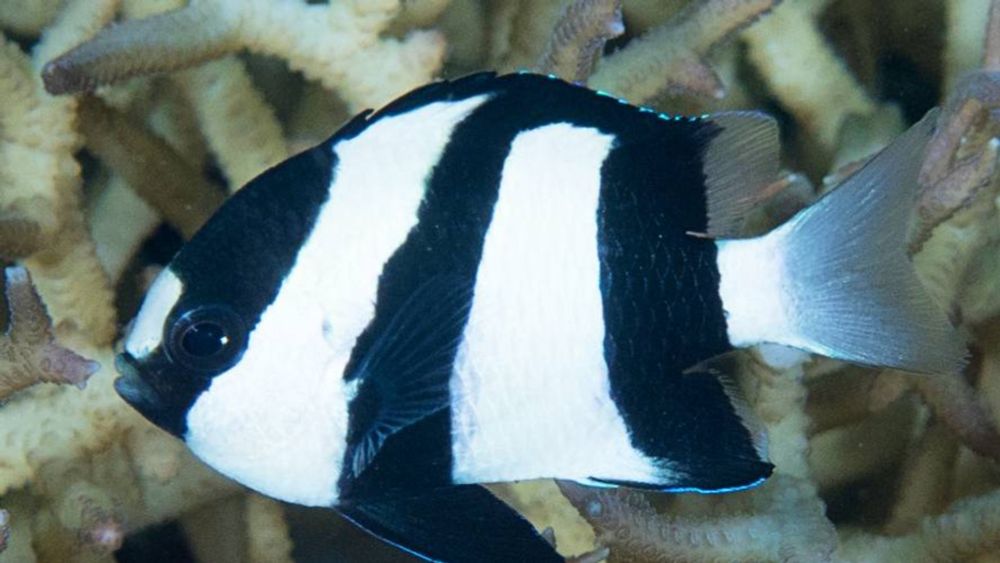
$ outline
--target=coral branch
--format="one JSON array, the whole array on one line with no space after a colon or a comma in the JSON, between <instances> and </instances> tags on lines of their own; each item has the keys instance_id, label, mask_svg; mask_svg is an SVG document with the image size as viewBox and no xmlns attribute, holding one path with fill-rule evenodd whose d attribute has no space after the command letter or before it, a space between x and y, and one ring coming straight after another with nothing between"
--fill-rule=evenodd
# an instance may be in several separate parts
<instances>
[{"instance_id":1,"label":"coral branch","mask_svg":"<svg viewBox=\"0 0 1000 563\"><path fill-rule=\"evenodd\" d=\"M161 222L160 215L137 195L133 189L118 174L112 174L100 189L90 211L90 230L95 242L97 257L112 283L116 285L128 263L134 256L142 242Z\"/></svg>"},{"instance_id":2,"label":"coral branch","mask_svg":"<svg viewBox=\"0 0 1000 563\"><path fill-rule=\"evenodd\" d=\"M946 514L922 519L918 530L908 535L896 537L881 536L855 531L848 531L842 535L840 555L845 561L872 561L910 563L963 561L972 559L978 555L995 554L1000 547L1000 491L957 502Z\"/></svg>"},{"instance_id":3,"label":"coral branch","mask_svg":"<svg viewBox=\"0 0 1000 563\"><path fill-rule=\"evenodd\" d=\"M896 500L892 508L890 517L882 529L889 535L899 535L912 531L924 516L938 513L946 507L948 490L953 476L952 468L958 453L958 447L949 431L939 423L932 423L927 429L905 463L903 475L897 487Z\"/></svg>"},{"instance_id":4,"label":"coral branch","mask_svg":"<svg viewBox=\"0 0 1000 563\"><path fill-rule=\"evenodd\" d=\"M824 491L848 485L876 474L897 463L906 453L913 431L917 409L916 400L901 400L856 424L831 429L813 436L810 441L809 464L814 481Z\"/></svg>"},{"instance_id":5,"label":"coral branch","mask_svg":"<svg viewBox=\"0 0 1000 563\"><path fill-rule=\"evenodd\" d=\"M17 215L16 213L0 214L0 258L11 260L23 258L32 254L39 250L42 244L41 229L40 225L36 222Z\"/></svg>"},{"instance_id":6,"label":"coral branch","mask_svg":"<svg viewBox=\"0 0 1000 563\"><path fill-rule=\"evenodd\" d=\"M19 267L8 267L5 271L5 295L9 318L6 332L0 339L0 401L15 392L41 382L72 384L82 388L88 378L100 368L98 364L56 344L52 334L50 320L38 295L32 286L27 271Z\"/></svg>"},{"instance_id":7,"label":"coral branch","mask_svg":"<svg viewBox=\"0 0 1000 563\"><path fill-rule=\"evenodd\" d=\"M4 0L3 8L0 12L0 30L10 30L19 35L30 36L36 36L54 19L62 6L64 0Z\"/></svg>"},{"instance_id":8,"label":"coral branch","mask_svg":"<svg viewBox=\"0 0 1000 563\"><path fill-rule=\"evenodd\" d=\"M828 0L785 1L767 17L744 33L748 48L748 57L760 71L771 90L806 130L825 150L830 151L835 146L842 122L850 114L870 115L876 111L875 102L832 49L816 27L816 17Z\"/></svg>"},{"instance_id":9,"label":"coral branch","mask_svg":"<svg viewBox=\"0 0 1000 563\"><path fill-rule=\"evenodd\" d=\"M6 549L8 541L10 537L10 515L6 510L0 509L0 554Z\"/></svg>"},{"instance_id":10,"label":"coral branch","mask_svg":"<svg viewBox=\"0 0 1000 563\"><path fill-rule=\"evenodd\" d=\"M254 86L242 62L231 56L177 74L176 78L193 108L206 140L228 179L232 190L238 189L251 179L288 156L281 127L276 120L274 113Z\"/></svg>"},{"instance_id":11,"label":"coral branch","mask_svg":"<svg viewBox=\"0 0 1000 563\"><path fill-rule=\"evenodd\" d=\"M961 77L980 66L982 62L983 48L986 37L986 26L981 25L988 20L992 0L948 0L944 1L946 18L945 25L945 47L942 58L944 76L942 91L951 92Z\"/></svg>"},{"instance_id":12,"label":"coral branch","mask_svg":"<svg viewBox=\"0 0 1000 563\"><path fill-rule=\"evenodd\" d=\"M959 81L955 91L946 103L938 122L938 128L928 145L927 154L919 179L922 188L918 205L918 226L911 238L910 253L917 253L935 228L952 217L958 211L969 206L980 192L989 185L997 171L999 141L994 138L1000 133L1000 124L991 113L1000 107L1000 72L981 71L970 74Z\"/></svg>"},{"instance_id":13,"label":"coral branch","mask_svg":"<svg viewBox=\"0 0 1000 563\"><path fill-rule=\"evenodd\" d=\"M570 504L552 480L539 480L527 482L489 485L490 490L502 500L515 508L539 530L550 530L559 552L564 555L586 554L594 549L594 533L590 526L582 519L574 506Z\"/></svg>"},{"instance_id":14,"label":"coral branch","mask_svg":"<svg viewBox=\"0 0 1000 563\"><path fill-rule=\"evenodd\" d=\"M711 518L660 513L653 507L647 494L628 489L600 490L583 487L569 482L559 482L560 488L597 532L597 542L610 548L609 562L630 561L660 562L718 560L780 560L829 561L834 549L832 530L822 512L822 505L814 501L815 492L808 483L789 476L775 476L766 484L764 493L752 493L757 503L748 509L733 513L713 514Z\"/></svg>"},{"instance_id":15,"label":"coral branch","mask_svg":"<svg viewBox=\"0 0 1000 563\"><path fill-rule=\"evenodd\" d=\"M354 110L382 103L405 89L427 81L440 65L445 50L441 38L434 32L413 32L401 41L379 37L400 10L399 0L332 2L328 5L262 0L194 0L187 6L171 12L129 21L104 29L91 40L49 62L43 72L47 88L53 92L73 92L153 72L182 69L244 48L286 59L291 67L339 92Z\"/></svg>"},{"instance_id":16,"label":"coral branch","mask_svg":"<svg viewBox=\"0 0 1000 563\"><path fill-rule=\"evenodd\" d=\"M63 492L56 514L60 524L78 538L79 546L101 553L111 553L120 548L124 540L125 528L122 516L117 507L120 503L114 499L103 489L85 481L79 481L72 484Z\"/></svg>"},{"instance_id":17,"label":"coral branch","mask_svg":"<svg viewBox=\"0 0 1000 563\"><path fill-rule=\"evenodd\" d=\"M251 563L292 563L291 551L293 546L289 534L289 530L282 506L276 501L252 494L246 497L245 506L245 514L248 542L248 555Z\"/></svg>"},{"instance_id":18,"label":"coral branch","mask_svg":"<svg viewBox=\"0 0 1000 563\"><path fill-rule=\"evenodd\" d=\"M608 91L636 103L643 103L664 92L719 98L725 93L719 88L721 82L703 58L713 47L754 21L776 4L776 0L709 0L704 2L693 2L669 21L640 38L621 51L602 59L588 84L595 89Z\"/></svg>"},{"instance_id":19,"label":"coral branch","mask_svg":"<svg viewBox=\"0 0 1000 563\"><path fill-rule=\"evenodd\" d=\"M917 390L934 413L959 438L962 443L977 453L1000 461L1000 434L992 414L988 411L975 394L975 390L962 378L954 376L914 376L909 377Z\"/></svg>"},{"instance_id":20,"label":"coral branch","mask_svg":"<svg viewBox=\"0 0 1000 563\"><path fill-rule=\"evenodd\" d=\"M100 343L109 343L115 331L111 289L96 257L93 244L88 235L82 210L80 168L73 156L80 146L80 138L73 129L75 101L71 99L55 99L45 93L37 74L37 60L76 44L113 17L115 2L111 0L89 1L73 0L67 2L55 23L47 29L33 51L34 60L30 61L13 46L7 44L0 54L0 89L12 94L0 107L0 123L3 133L0 143L0 168L3 172L3 188L0 192L0 209L38 225L40 232L37 251L25 257L24 264L30 269L37 288L44 297L59 336Z\"/></svg>"},{"instance_id":21,"label":"coral branch","mask_svg":"<svg viewBox=\"0 0 1000 563\"><path fill-rule=\"evenodd\" d=\"M566 6L548 42L544 52L536 66L540 72L557 75L572 82L583 82L591 75L597 57L608 40L621 35L624 31L624 24L622 20L622 0L575 0Z\"/></svg>"},{"instance_id":22,"label":"coral branch","mask_svg":"<svg viewBox=\"0 0 1000 563\"><path fill-rule=\"evenodd\" d=\"M110 108L95 98L86 98L81 104L79 110L80 127L86 139L87 148L125 179L140 197L161 213L165 220L174 226L186 237L191 237L224 200L223 191L207 181L164 141L130 119L125 115Z\"/></svg>"},{"instance_id":23,"label":"coral branch","mask_svg":"<svg viewBox=\"0 0 1000 563\"><path fill-rule=\"evenodd\" d=\"M983 70L990 71L1000 71L1000 1L996 0L992 0L990 6L984 47Z\"/></svg>"},{"instance_id":24,"label":"coral branch","mask_svg":"<svg viewBox=\"0 0 1000 563\"><path fill-rule=\"evenodd\" d=\"M225 11L225 5L217 2L195 0L187 7L105 28L93 38L45 64L41 73L48 93L57 94L90 90L100 85L119 81L135 76L180 69L238 50L237 27L240 15Z\"/></svg>"}]
</instances>

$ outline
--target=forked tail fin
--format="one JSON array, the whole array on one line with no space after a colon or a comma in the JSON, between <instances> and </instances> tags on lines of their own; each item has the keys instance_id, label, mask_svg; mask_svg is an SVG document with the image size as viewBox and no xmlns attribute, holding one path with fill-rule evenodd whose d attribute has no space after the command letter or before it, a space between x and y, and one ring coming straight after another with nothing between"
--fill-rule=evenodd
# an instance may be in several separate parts
<instances>
[{"instance_id":1,"label":"forked tail fin","mask_svg":"<svg viewBox=\"0 0 1000 563\"><path fill-rule=\"evenodd\" d=\"M906 254L906 238L917 187L917 176L926 143L933 132L938 111L931 112L831 192L772 232L754 239L718 241L721 295L726 312L730 341L738 347L764 342L785 344L838 359L917 372L946 373L961 369L966 352L963 339L925 292Z\"/></svg>"}]
</instances>

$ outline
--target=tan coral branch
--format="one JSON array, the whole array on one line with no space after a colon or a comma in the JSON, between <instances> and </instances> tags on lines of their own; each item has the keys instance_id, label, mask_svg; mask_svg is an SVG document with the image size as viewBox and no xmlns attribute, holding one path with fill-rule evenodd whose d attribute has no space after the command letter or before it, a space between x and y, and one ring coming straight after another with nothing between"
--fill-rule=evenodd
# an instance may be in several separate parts
<instances>
[{"instance_id":1,"label":"tan coral branch","mask_svg":"<svg viewBox=\"0 0 1000 563\"><path fill-rule=\"evenodd\" d=\"M284 514L284 509L278 502L255 494L251 494L246 497L245 504L245 517L248 541L247 549L250 563L293 563L291 554L293 545L289 533L289 526Z\"/></svg>"},{"instance_id":2,"label":"tan coral branch","mask_svg":"<svg viewBox=\"0 0 1000 563\"><path fill-rule=\"evenodd\" d=\"M125 179L140 197L160 212L166 221L175 227L188 239L224 201L223 192L207 180L165 142L125 115L110 108L95 98L87 98L82 101L79 111L80 127L86 139L87 148Z\"/></svg>"},{"instance_id":3,"label":"tan coral branch","mask_svg":"<svg viewBox=\"0 0 1000 563\"><path fill-rule=\"evenodd\" d=\"M839 555L846 561L878 561L886 563L940 563L970 560L979 555L995 554L1000 547L1000 491L987 494L958 502L942 515L924 518L915 532L903 536L891 537L869 534L857 531L844 531Z\"/></svg>"},{"instance_id":4,"label":"tan coral branch","mask_svg":"<svg viewBox=\"0 0 1000 563\"><path fill-rule=\"evenodd\" d=\"M3 149L6 157L17 164L9 168L12 180L0 194L0 208L22 205L27 216L38 221L44 242L24 263L31 271L34 282L44 298L59 336L97 343L109 343L115 334L115 316L110 285L96 258L93 243L88 235L82 210L80 168L73 155L80 145L79 135L73 130L75 101L67 98L57 99L46 94L38 77L39 60L78 43L110 19L117 4L114 0L87 1L69 0L55 23L46 30L40 42L35 46L31 65L15 67L24 82L21 100L13 100L11 105L23 108L16 126L4 130Z\"/></svg>"},{"instance_id":5,"label":"tan coral branch","mask_svg":"<svg viewBox=\"0 0 1000 563\"><path fill-rule=\"evenodd\" d=\"M43 241L41 235L42 229L37 222L27 219L15 213L0 213L0 258L11 260L27 257L41 249Z\"/></svg>"},{"instance_id":6,"label":"tan coral branch","mask_svg":"<svg viewBox=\"0 0 1000 563\"><path fill-rule=\"evenodd\" d=\"M822 512L822 505L814 502L815 490L806 482L790 476L775 476L764 487L769 489L761 494L755 493L757 502L743 511L717 513L710 517L660 513L653 507L648 494L628 489L594 489L560 481L560 488L597 532L597 542L610 548L609 562L638 561L646 562L780 560L829 561L834 548L832 531Z\"/></svg>"},{"instance_id":7,"label":"tan coral branch","mask_svg":"<svg viewBox=\"0 0 1000 563\"><path fill-rule=\"evenodd\" d=\"M177 74L176 78L193 109L203 134L229 181L231 190L235 191L261 172L288 157L282 129L272 110L252 83L243 63L233 57L227 57Z\"/></svg>"},{"instance_id":8,"label":"tan coral branch","mask_svg":"<svg viewBox=\"0 0 1000 563\"><path fill-rule=\"evenodd\" d=\"M603 59L588 83L592 88L607 91L636 103L643 103L664 92L677 93L718 98L724 95L720 82L703 58L713 47L754 21L776 4L776 0L709 0L702 2L693 2L669 21L634 41L626 48Z\"/></svg>"},{"instance_id":9,"label":"tan coral branch","mask_svg":"<svg viewBox=\"0 0 1000 563\"><path fill-rule=\"evenodd\" d=\"M784 106L792 113L804 129L828 152L835 147L843 120L850 114L870 115L876 111L876 104L845 64L833 51L818 29L816 19L826 0L785 1L765 18L742 34L748 45L748 58L762 74L770 89Z\"/></svg>"}]
</instances>

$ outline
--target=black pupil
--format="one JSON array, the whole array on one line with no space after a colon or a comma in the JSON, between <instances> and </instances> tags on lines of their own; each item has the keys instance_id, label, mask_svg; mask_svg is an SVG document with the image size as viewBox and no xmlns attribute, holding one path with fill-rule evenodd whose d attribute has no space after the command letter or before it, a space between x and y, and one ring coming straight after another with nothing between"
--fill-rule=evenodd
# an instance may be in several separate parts
<instances>
[{"instance_id":1,"label":"black pupil","mask_svg":"<svg viewBox=\"0 0 1000 563\"><path fill-rule=\"evenodd\" d=\"M204 321L195 323L185 331L181 343L184 350L187 354L197 357L207 357L216 354L225 348L229 340L223 327L213 322Z\"/></svg>"}]
</instances>

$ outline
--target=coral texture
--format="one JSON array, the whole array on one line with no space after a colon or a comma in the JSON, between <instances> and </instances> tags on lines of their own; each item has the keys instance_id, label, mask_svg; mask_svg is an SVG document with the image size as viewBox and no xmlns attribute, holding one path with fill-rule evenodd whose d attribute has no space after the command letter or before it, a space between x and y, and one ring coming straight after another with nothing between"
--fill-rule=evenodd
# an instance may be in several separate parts
<instances>
[{"instance_id":1,"label":"coral texture","mask_svg":"<svg viewBox=\"0 0 1000 563\"><path fill-rule=\"evenodd\" d=\"M141 545L184 550L197 561L287 562L354 552L364 561L390 552L360 535L331 534L327 511L294 510L235 486L194 460L182 445L131 411L113 392L113 347L153 274L232 192L266 168L328 136L349 116L431 80L486 69L530 69L554 74L670 114L762 108L780 116L785 171L746 222L747 232L763 232L791 216L852 172L934 104L943 108L921 171L909 252L927 289L969 338L971 359L964 374L923 376L851 365L768 346L740 353L727 364L766 432L776 475L757 489L715 496L595 489L552 481L494 486L491 490L524 513L566 555L580 561L998 561L1000 525L1000 334L1000 0L927 0L916 11L911 0L333 0L0 0L0 256L19 265L5 268L5 328L0 347L0 561L95 562L143 560Z\"/></svg>"}]
</instances>

